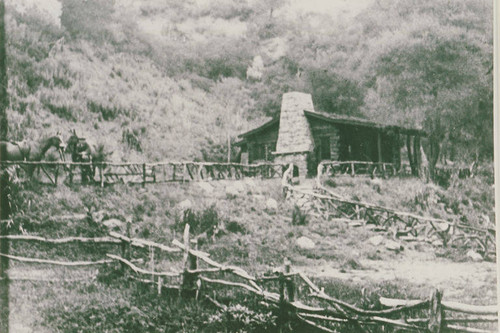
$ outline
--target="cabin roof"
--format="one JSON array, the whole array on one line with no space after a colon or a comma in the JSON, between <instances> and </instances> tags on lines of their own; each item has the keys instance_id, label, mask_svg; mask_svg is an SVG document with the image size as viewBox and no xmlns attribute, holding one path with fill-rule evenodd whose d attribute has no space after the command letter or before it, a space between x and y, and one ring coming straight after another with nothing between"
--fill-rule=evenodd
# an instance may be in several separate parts
<instances>
[{"instance_id":1,"label":"cabin roof","mask_svg":"<svg viewBox=\"0 0 500 333\"><path fill-rule=\"evenodd\" d=\"M387 124L380 123L357 117L348 116L314 111L304 110L304 114L308 117L314 118L328 122L337 124L341 124L355 126L359 126L368 127L385 130L399 130L403 134L417 135L426 136L425 131L419 128L410 128L410 127Z\"/></svg>"},{"instance_id":2,"label":"cabin roof","mask_svg":"<svg viewBox=\"0 0 500 333\"><path fill-rule=\"evenodd\" d=\"M304 110L304 113L306 117L320 120L331 123L338 124L367 127L385 130L399 130L400 133L405 134L426 136L426 132L419 128L410 128L410 127L387 124L380 123L357 117L314 111ZM269 128L276 124L279 124L280 118L276 117L253 129L239 135L237 136L243 140L236 143L235 145L242 144L245 139Z\"/></svg>"},{"instance_id":3,"label":"cabin roof","mask_svg":"<svg viewBox=\"0 0 500 333\"><path fill-rule=\"evenodd\" d=\"M274 118L257 127L251 130L246 132L239 135L237 136L241 138L247 138L245 137L251 136L269 128L270 127L271 127L275 124L279 124L279 118Z\"/></svg>"}]
</instances>

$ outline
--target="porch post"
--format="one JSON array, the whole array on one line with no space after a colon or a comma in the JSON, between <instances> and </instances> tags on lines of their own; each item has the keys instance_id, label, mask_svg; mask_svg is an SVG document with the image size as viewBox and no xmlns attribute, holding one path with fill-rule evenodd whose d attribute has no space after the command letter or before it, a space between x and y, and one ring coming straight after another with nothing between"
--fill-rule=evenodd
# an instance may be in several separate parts
<instances>
[{"instance_id":1,"label":"porch post","mask_svg":"<svg viewBox=\"0 0 500 333\"><path fill-rule=\"evenodd\" d=\"M378 161L379 163L383 162L382 159L382 153L381 136L381 130L377 131L377 143L378 157Z\"/></svg>"}]
</instances>

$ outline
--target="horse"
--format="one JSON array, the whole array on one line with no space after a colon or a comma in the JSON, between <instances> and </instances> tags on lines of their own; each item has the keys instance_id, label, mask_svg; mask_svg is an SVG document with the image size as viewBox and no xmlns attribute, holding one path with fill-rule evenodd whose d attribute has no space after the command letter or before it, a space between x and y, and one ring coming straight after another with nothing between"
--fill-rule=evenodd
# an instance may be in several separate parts
<instances>
[{"instance_id":1,"label":"horse","mask_svg":"<svg viewBox=\"0 0 500 333\"><path fill-rule=\"evenodd\" d=\"M81 166L81 175L82 183L86 183L94 180L95 172L95 164L104 162L107 155L104 151L102 145L98 146L97 148L87 142L85 138L78 137L75 130L72 130L70 138L68 139L66 148L65 152L69 152L71 156L73 162L77 162L92 163L89 165Z\"/></svg>"},{"instance_id":2,"label":"horse","mask_svg":"<svg viewBox=\"0 0 500 333\"><path fill-rule=\"evenodd\" d=\"M18 142L0 141L0 161L7 161L12 162L21 161L32 161L37 162L42 160L49 149L54 148L58 150L61 154L65 147L66 146L60 133L55 134L57 135L43 138L38 142L32 142L24 141ZM32 176L36 167L35 165L29 165L27 169L28 176Z\"/></svg>"}]
</instances>

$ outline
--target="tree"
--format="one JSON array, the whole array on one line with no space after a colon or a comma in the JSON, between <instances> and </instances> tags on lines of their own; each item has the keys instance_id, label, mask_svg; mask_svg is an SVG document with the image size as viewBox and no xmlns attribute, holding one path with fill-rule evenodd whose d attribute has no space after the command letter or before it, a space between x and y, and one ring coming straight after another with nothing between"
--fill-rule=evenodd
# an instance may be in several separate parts
<instances>
[{"instance_id":1,"label":"tree","mask_svg":"<svg viewBox=\"0 0 500 333\"><path fill-rule=\"evenodd\" d=\"M109 25L114 9L114 0L88 0L84 1L78 0L62 0L62 6L61 23L64 28L69 32L72 37L86 37L102 41L109 37L109 33L106 29Z\"/></svg>"},{"instance_id":2,"label":"tree","mask_svg":"<svg viewBox=\"0 0 500 333\"><path fill-rule=\"evenodd\" d=\"M484 139L484 131L492 133L491 75L486 74L491 64L491 41L483 22L474 19L479 13L470 11L474 6L457 6L443 2L421 4L412 10L405 11L406 6L397 1L398 6L392 7L406 23L401 23L397 31L383 31L370 42L374 52L369 53L365 61L372 64L365 80L368 91L365 100L365 112L378 119L403 125L422 126L428 133L427 151L431 173L439 158L443 144L457 146L462 143L462 149L468 152L467 160L473 159L471 152L478 145L482 146L474 155L491 156L491 137ZM471 18L466 21L458 18ZM457 142L446 142L450 139ZM478 4L471 0L470 4Z\"/></svg>"},{"instance_id":3,"label":"tree","mask_svg":"<svg viewBox=\"0 0 500 333\"><path fill-rule=\"evenodd\" d=\"M6 65L6 43L5 20L5 4L3 0L0 0L0 140L6 140L8 129L7 116L6 111L8 104L7 85L8 81ZM9 329L9 280L7 274L9 263L8 258L2 256L0 259L0 333L4 332L8 333ZM10 227L7 221L9 217L9 210L10 206L8 193L9 185L9 176L2 163L0 170L0 236L8 235ZM0 239L0 253L8 255L9 251L9 244L7 239ZM6 156L6 149L0 152L0 164Z\"/></svg>"},{"instance_id":4,"label":"tree","mask_svg":"<svg viewBox=\"0 0 500 333\"><path fill-rule=\"evenodd\" d=\"M8 80L7 76L6 49L5 17L5 5L3 0L0 0L0 140L7 140L8 124L6 112L8 107L9 103L7 92L7 88Z\"/></svg>"}]
</instances>

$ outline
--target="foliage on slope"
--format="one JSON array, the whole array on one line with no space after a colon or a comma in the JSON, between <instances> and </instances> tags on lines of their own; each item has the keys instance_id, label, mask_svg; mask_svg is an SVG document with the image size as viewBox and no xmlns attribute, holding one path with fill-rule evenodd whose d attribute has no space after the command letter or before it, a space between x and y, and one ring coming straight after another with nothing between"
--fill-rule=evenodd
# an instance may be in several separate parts
<instances>
[{"instance_id":1,"label":"foliage on slope","mask_svg":"<svg viewBox=\"0 0 500 333\"><path fill-rule=\"evenodd\" d=\"M9 65L12 135L14 139L39 136L42 130L77 127L82 135L108 139L114 158L178 159L211 158L199 152L226 145L228 135L234 140L237 134L279 111L282 93L296 89L311 93L317 109L329 112L363 116L376 120L425 127L433 141L440 143L447 158L472 160L492 157L492 55L491 4L484 0L468 0L459 4L446 1L376 1L354 17L303 12L292 17L286 14L290 4L286 1L251 0L203 2L150 1L146 2L91 0L87 1L63 0L60 28L49 22L35 9L20 14L12 3L8 6ZM261 77L247 79L246 71L257 55L263 59ZM141 153L121 140L127 130L141 142Z\"/></svg>"}]
</instances>

